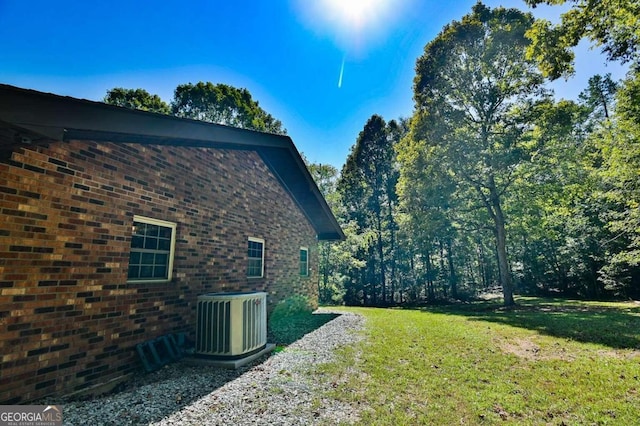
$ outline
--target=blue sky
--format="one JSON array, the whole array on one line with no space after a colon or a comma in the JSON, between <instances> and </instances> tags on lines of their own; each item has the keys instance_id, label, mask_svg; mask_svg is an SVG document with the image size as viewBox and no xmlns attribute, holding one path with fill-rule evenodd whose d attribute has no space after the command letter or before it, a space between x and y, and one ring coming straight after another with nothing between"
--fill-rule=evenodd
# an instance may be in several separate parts
<instances>
[{"instance_id":1,"label":"blue sky","mask_svg":"<svg viewBox=\"0 0 640 426\"><path fill-rule=\"evenodd\" d=\"M413 105L411 89L415 63L427 43L434 38L444 25L469 13L476 0L452 1L422 0L248 0L217 1L78 0L74 1L0 0L0 83L86 99L101 100L108 89L115 87L143 88L169 102L177 85L190 82L209 81L247 88L266 111L281 120L299 149L312 162L328 163L341 168L359 132L372 114L381 114L386 120L411 116ZM584 42L579 46L575 78L553 84L557 96L574 100L592 74L611 72L616 79L624 76L624 69L616 64L606 64L602 57ZM504 6L529 10L522 0L484 1L489 7ZM560 9L539 6L531 11L537 16L556 20Z\"/></svg>"}]
</instances>

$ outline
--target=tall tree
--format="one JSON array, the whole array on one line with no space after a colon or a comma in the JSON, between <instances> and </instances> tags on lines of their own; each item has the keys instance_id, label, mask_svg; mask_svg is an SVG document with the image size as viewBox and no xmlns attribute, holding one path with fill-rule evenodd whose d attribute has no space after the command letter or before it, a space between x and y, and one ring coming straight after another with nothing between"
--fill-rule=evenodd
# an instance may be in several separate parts
<instances>
[{"instance_id":1,"label":"tall tree","mask_svg":"<svg viewBox=\"0 0 640 426\"><path fill-rule=\"evenodd\" d=\"M191 83L179 85L175 90L172 105L172 110L175 116L189 118L237 127L279 134L287 134L281 122L261 108L258 102L253 99L249 91L244 88L240 89L224 84L214 84L210 82L200 82L196 84Z\"/></svg>"},{"instance_id":2,"label":"tall tree","mask_svg":"<svg viewBox=\"0 0 640 426\"><path fill-rule=\"evenodd\" d=\"M393 120L388 124L379 115L373 115L364 126L344 166L338 183L338 187L348 220L354 221L357 225L359 234L369 236L363 241L367 242L366 249L360 253L367 266L362 277L364 281L363 287L368 293L373 304L386 304L393 301L395 287L395 264L393 260L395 255L395 216L397 171L395 164L394 143L403 133L401 124Z\"/></svg>"},{"instance_id":3,"label":"tall tree","mask_svg":"<svg viewBox=\"0 0 640 426\"><path fill-rule=\"evenodd\" d=\"M117 87L107 91L107 93L103 101L106 103L132 109L142 110L164 114L171 114L171 109L168 104L163 101L158 95L152 95L144 89L128 89Z\"/></svg>"},{"instance_id":4,"label":"tall tree","mask_svg":"<svg viewBox=\"0 0 640 426\"><path fill-rule=\"evenodd\" d=\"M524 36L533 23L533 16L514 9L497 8L492 10L478 2L470 14L446 26L425 48L425 52L417 61L414 94L416 105L414 125L416 129L415 137L423 138L430 148L431 160L439 162L458 185L468 187L475 195L475 199L487 212L494 232L499 269L505 305L514 305L513 288L507 252L506 218L503 206L503 197L514 181L514 171L528 161L527 131L534 105L543 94L543 79L534 62L525 58L524 53L530 41Z\"/></svg>"},{"instance_id":5,"label":"tall tree","mask_svg":"<svg viewBox=\"0 0 640 426\"><path fill-rule=\"evenodd\" d=\"M399 170L395 148L406 135L409 130L409 119L401 118L398 120L391 120L387 126L387 135L388 143L385 148L387 165L384 182L384 189L386 193L386 225L389 236L389 242L388 246L390 269L389 279L390 283L390 302L394 305L398 286L398 260L400 252L397 240L397 232L399 228L397 217L399 200L397 189L399 178Z\"/></svg>"}]
</instances>

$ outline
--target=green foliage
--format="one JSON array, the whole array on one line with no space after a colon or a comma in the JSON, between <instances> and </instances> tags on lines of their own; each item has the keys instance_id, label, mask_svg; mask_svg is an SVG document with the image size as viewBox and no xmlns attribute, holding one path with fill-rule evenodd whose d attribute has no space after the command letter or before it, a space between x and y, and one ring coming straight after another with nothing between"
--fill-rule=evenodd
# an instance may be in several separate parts
<instances>
[{"instance_id":1,"label":"green foliage","mask_svg":"<svg viewBox=\"0 0 640 426\"><path fill-rule=\"evenodd\" d=\"M610 131L602 132L598 141L602 149L603 164L599 171L599 176L603 181L603 200L611 207L603 214L612 237L607 239L610 261L603 269L603 278L608 288L625 295L640 296L640 183L638 179L640 172L640 109L637 104L640 97L640 71L636 67L619 89L616 110L616 120Z\"/></svg>"},{"instance_id":2,"label":"green foliage","mask_svg":"<svg viewBox=\"0 0 640 426\"><path fill-rule=\"evenodd\" d=\"M317 164L307 164L308 169L320 191L327 200L331 208L336 202L336 189L338 174L338 170L333 166L326 164Z\"/></svg>"},{"instance_id":3,"label":"green foliage","mask_svg":"<svg viewBox=\"0 0 640 426\"><path fill-rule=\"evenodd\" d=\"M600 303L518 298L519 309L506 310L491 302L413 310L359 308L354 310L366 317L365 339L357 346L343 349L333 363L322 367L339 385L330 396L362 408L359 424L395 425L443 424L635 424L640 416L640 398L637 391L640 368L637 349L640 342L640 308L634 303Z\"/></svg>"},{"instance_id":4,"label":"green foliage","mask_svg":"<svg viewBox=\"0 0 640 426\"><path fill-rule=\"evenodd\" d=\"M568 294L597 297L598 293L591 270L600 256L598 249L598 215L590 208L595 205L592 198L597 189L597 181L593 175L593 161L594 149L587 139L588 132L586 124L588 109L573 102L563 101L556 104L550 102L539 106L531 137L531 157L528 167L519 169L512 189L505 199L508 214L515 219L509 226L512 251L512 262L521 291L535 294L548 292L552 290Z\"/></svg>"},{"instance_id":5,"label":"green foliage","mask_svg":"<svg viewBox=\"0 0 640 426\"><path fill-rule=\"evenodd\" d=\"M200 82L194 85L190 83L179 85L175 90L171 107L156 95L152 95L143 89L131 89L115 88L108 91L103 102L119 106L155 112L237 127L279 134L287 134L281 122L262 109L258 102L254 100L247 89L239 89L229 85Z\"/></svg>"},{"instance_id":6,"label":"green foliage","mask_svg":"<svg viewBox=\"0 0 640 426\"><path fill-rule=\"evenodd\" d=\"M571 3L573 8L562 15L561 23L555 26L544 20L538 21L527 34L533 42L527 50L527 56L538 61L543 72L552 79L573 74L573 63L574 56L571 49L577 45L581 39L588 38L605 53L610 60L619 60L623 62L637 61L640 43L640 5L637 1L619 0L603 0L595 2L590 0L524 0L530 5L535 6L544 3L552 5Z\"/></svg>"},{"instance_id":7,"label":"green foliage","mask_svg":"<svg viewBox=\"0 0 640 426\"><path fill-rule=\"evenodd\" d=\"M573 41L566 41L565 31L561 28L555 27L547 20L537 20L527 34L534 42L527 49L527 57L536 61L544 75L552 79L556 79L563 76L568 77L574 74L574 70L573 63L575 56L570 47L575 45Z\"/></svg>"},{"instance_id":8,"label":"green foliage","mask_svg":"<svg viewBox=\"0 0 640 426\"><path fill-rule=\"evenodd\" d=\"M279 134L286 134L286 129L282 128L282 123L262 109L258 102L254 100L247 89L240 89L224 84L214 84L210 82L200 82L194 85L190 83L179 85L175 90L172 105L173 115L237 127Z\"/></svg>"},{"instance_id":9,"label":"green foliage","mask_svg":"<svg viewBox=\"0 0 640 426\"><path fill-rule=\"evenodd\" d=\"M342 249L341 245L331 241L318 241L318 268L319 276L318 287L319 303L324 304L337 305L342 304L344 293L343 279L340 258ZM340 217L341 213L340 197L337 191L337 183L339 174L337 169L331 165L321 164L306 164L319 189L325 198L336 217Z\"/></svg>"},{"instance_id":10,"label":"green foliage","mask_svg":"<svg viewBox=\"0 0 640 426\"><path fill-rule=\"evenodd\" d=\"M377 115L368 120L345 164L337 184L335 209L348 238L330 249L331 278L323 288L343 288L346 304L422 304L502 289L507 302L511 276L514 291L527 294L559 294L585 298L640 297L640 188L637 177L640 169L640 86L636 64L623 82L614 82L610 76L593 76L577 102L553 102L546 92L538 61L546 74L555 77L571 71L572 48L584 35L603 44L613 59L633 60L638 42L633 36L622 40L619 34L637 33L636 3L608 1L595 3L576 0L560 26L533 20L532 16L512 9L490 9L479 2L467 16L446 26L427 46L417 62L414 84L415 113L408 123L402 122L397 133ZM615 9L617 16L603 21Z\"/></svg>"},{"instance_id":11,"label":"green foliage","mask_svg":"<svg viewBox=\"0 0 640 426\"><path fill-rule=\"evenodd\" d=\"M582 103L594 114L596 119L601 121L610 118L610 111L618 86L616 82L611 79L611 73L605 76L595 75L589 79L587 89L580 93L579 98Z\"/></svg>"},{"instance_id":12,"label":"green foliage","mask_svg":"<svg viewBox=\"0 0 640 426\"><path fill-rule=\"evenodd\" d=\"M103 100L105 103L123 107L165 114L170 114L171 110L168 104L163 101L158 95L152 95L144 89L134 89L114 88L107 91L107 94Z\"/></svg>"},{"instance_id":13,"label":"green foliage","mask_svg":"<svg viewBox=\"0 0 640 426\"><path fill-rule=\"evenodd\" d=\"M399 149L409 153L400 152L401 174L405 174L404 194L415 197L417 192L406 189L415 178L431 185L441 186L451 190L439 191L441 196L449 199L435 202L425 215L424 204L410 200L406 203L414 223L423 224L433 220L434 214L442 217L441 222L454 219L448 211L449 206L460 203L472 211L480 208L485 209L487 222L478 224L475 228L490 227L495 235L500 281L504 294L505 304L513 304L513 290L507 252L505 217L503 206L505 195L513 184L518 169L526 166L530 158L529 129L537 103L544 99L543 79L534 62L526 59L523 54L530 41L524 36L534 22L532 16L513 9L496 8L492 10L477 2L471 14L446 26L438 36L425 47L425 52L417 61L414 89L416 112L412 120L411 141L406 141ZM430 253L426 251L424 262L430 275ZM483 219L482 215L474 215L472 223ZM433 239L436 229L426 232Z\"/></svg>"},{"instance_id":14,"label":"green foliage","mask_svg":"<svg viewBox=\"0 0 640 426\"><path fill-rule=\"evenodd\" d=\"M397 274L396 213L397 197L396 188L398 173L395 163L394 146L406 131L406 123L393 120L387 123L379 115L374 115L368 120L360 134L343 168L337 187L343 210L344 228L354 230L341 245L343 253L345 300L346 304L364 304L383 305L395 303L397 285Z\"/></svg>"},{"instance_id":15,"label":"green foliage","mask_svg":"<svg viewBox=\"0 0 640 426\"><path fill-rule=\"evenodd\" d=\"M281 301L276 305L271 314L271 319L275 321L285 318L301 315L306 315L310 314L314 311L314 307L307 296L295 295L287 298Z\"/></svg>"}]
</instances>

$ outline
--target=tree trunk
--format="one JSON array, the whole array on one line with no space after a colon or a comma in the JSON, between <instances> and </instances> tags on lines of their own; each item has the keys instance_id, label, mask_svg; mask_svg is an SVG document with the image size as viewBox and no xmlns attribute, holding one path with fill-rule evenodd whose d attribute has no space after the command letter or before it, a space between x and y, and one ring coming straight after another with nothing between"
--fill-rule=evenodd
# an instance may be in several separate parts
<instances>
[{"instance_id":1,"label":"tree trunk","mask_svg":"<svg viewBox=\"0 0 640 426\"><path fill-rule=\"evenodd\" d=\"M495 227L496 241L496 245L500 276L505 306L511 306L515 305L513 294L513 287L506 248L506 234L504 214L501 208L500 199L497 191L495 185L491 185L490 194L491 205L493 208L493 216Z\"/></svg>"},{"instance_id":2,"label":"tree trunk","mask_svg":"<svg viewBox=\"0 0 640 426\"><path fill-rule=\"evenodd\" d=\"M377 281L376 262L374 254L375 250L374 246L369 246L369 255L367 273L367 278L366 282L368 286L370 286L371 305L377 306L378 302L377 300L378 298L376 282Z\"/></svg>"},{"instance_id":3,"label":"tree trunk","mask_svg":"<svg viewBox=\"0 0 640 426\"><path fill-rule=\"evenodd\" d=\"M444 294L444 298L447 299L448 297L448 291L445 278L446 272L445 273L444 248L444 244L441 238L438 242L439 244L439 260L440 274L441 286Z\"/></svg>"},{"instance_id":4,"label":"tree trunk","mask_svg":"<svg viewBox=\"0 0 640 426\"><path fill-rule=\"evenodd\" d=\"M450 238L447 242L447 260L449 268L449 278L451 293L451 297L454 299L458 299L457 286L457 278L453 261L452 246Z\"/></svg>"},{"instance_id":5,"label":"tree trunk","mask_svg":"<svg viewBox=\"0 0 640 426\"><path fill-rule=\"evenodd\" d=\"M382 222L381 217L380 206L379 203L375 211L376 217L377 245L377 249L380 262L380 276L379 276L381 287L381 302L383 306L386 302L386 268L384 256L384 247L382 239Z\"/></svg>"},{"instance_id":6,"label":"tree trunk","mask_svg":"<svg viewBox=\"0 0 640 426\"><path fill-rule=\"evenodd\" d=\"M393 215L393 204L389 196L388 207L388 216L390 235L391 272L390 277L390 284L391 304L393 305L395 301L396 283L396 261L397 253L396 255L395 228L395 221Z\"/></svg>"},{"instance_id":7,"label":"tree trunk","mask_svg":"<svg viewBox=\"0 0 640 426\"><path fill-rule=\"evenodd\" d=\"M599 266L595 260L590 260L589 263L590 267L591 275L589 279L589 297L597 300L601 295L600 286L597 278L598 274Z\"/></svg>"},{"instance_id":8,"label":"tree trunk","mask_svg":"<svg viewBox=\"0 0 640 426\"><path fill-rule=\"evenodd\" d=\"M432 267L430 253L427 251L424 256L424 260L426 271L426 282L427 296L427 300L431 302L435 299L432 276Z\"/></svg>"},{"instance_id":9,"label":"tree trunk","mask_svg":"<svg viewBox=\"0 0 640 426\"><path fill-rule=\"evenodd\" d=\"M484 252L484 248L482 242L480 238L478 238L477 243L478 270L480 277L483 289L487 291L488 285L488 274L486 266L486 260Z\"/></svg>"},{"instance_id":10,"label":"tree trunk","mask_svg":"<svg viewBox=\"0 0 640 426\"><path fill-rule=\"evenodd\" d=\"M320 252L319 257L321 260L322 267L321 272L321 281L320 278L320 273L318 278L319 298L321 303L327 303L329 300L328 284L329 280L329 271L331 248L331 242L322 242L318 244L319 252Z\"/></svg>"}]
</instances>

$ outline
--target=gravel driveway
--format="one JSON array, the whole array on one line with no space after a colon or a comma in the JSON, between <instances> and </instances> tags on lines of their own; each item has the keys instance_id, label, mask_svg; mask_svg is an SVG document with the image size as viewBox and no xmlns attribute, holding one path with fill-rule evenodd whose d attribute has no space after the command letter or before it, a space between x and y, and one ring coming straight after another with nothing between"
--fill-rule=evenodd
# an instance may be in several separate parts
<instances>
[{"instance_id":1,"label":"gravel driveway","mask_svg":"<svg viewBox=\"0 0 640 426\"><path fill-rule=\"evenodd\" d=\"M319 364L332 361L336 347L354 343L361 338L358 332L363 329L364 319L359 315L341 312L341 315L300 339L280 352L233 371L203 366L191 366L180 363L170 365L157 372L142 376L127 386L127 391L86 401L63 403L63 416L65 425L228 425L333 425L341 423L353 424L358 418L357 408L328 398L324 395L332 386L331 378L314 373L313 368Z\"/></svg>"}]
</instances>

